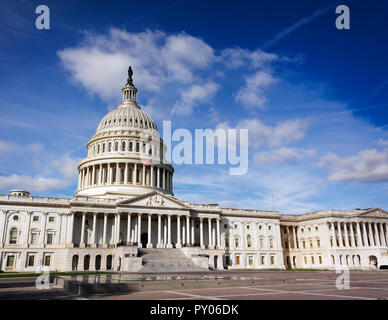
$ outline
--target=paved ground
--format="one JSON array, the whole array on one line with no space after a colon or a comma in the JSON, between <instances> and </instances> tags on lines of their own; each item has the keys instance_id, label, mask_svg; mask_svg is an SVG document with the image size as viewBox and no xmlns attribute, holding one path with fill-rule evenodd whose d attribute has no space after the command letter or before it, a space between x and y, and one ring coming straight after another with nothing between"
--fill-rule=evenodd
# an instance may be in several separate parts
<instances>
[{"instance_id":1,"label":"paved ground","mask_svg":"<svg viewBox=\"0 0 388 320\"><path fill-rule=\"evenodd\" d=\"M388 271L372 272L350 272L350 289L338 290L335 285L336 280L339 275L334 272L314 272L296 271L294 272L214 272L210 274L231 274L240 276L249 275L257 277L287 279L292 278L297 280L297 284L276 285L207 289L176 290L145 292L138 292L121 295L95 295L87 298L92 300L105 299L130 300L237 300L241 299L246 300L359 300L388 299ZM13 279L0 279L0 299L83 299L61 289L52 287L47 290L38 290L35 286L35 279L27 278L15 278Z\"/></svg>"}]
</instances>

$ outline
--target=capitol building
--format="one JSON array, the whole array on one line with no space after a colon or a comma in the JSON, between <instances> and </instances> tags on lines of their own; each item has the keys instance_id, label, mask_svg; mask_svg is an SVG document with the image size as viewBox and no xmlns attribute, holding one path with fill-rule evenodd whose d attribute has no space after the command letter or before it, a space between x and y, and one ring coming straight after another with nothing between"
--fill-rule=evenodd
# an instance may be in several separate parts
<instances>
[{"instance_id":1,"label":"capitol building","mask_svg":"<svg viewBox=\"0 0 388 320\"><path fill-rule=\"evenodd\" d=\"M34 197L28 191L12 190L8 195L0 195L0 271L35 271L45 267L57 271L103 271L154 272L239 269L337 269L345 266L351 269L375 269L388 265L388 212L378 208L347 210L330 210L297 215L280 214L276 211L223 208L216 204L195 204L177 199L173 194L174 167L165 160L165 147L154 121L136 102L137 88L133 85L131 68L127 83L122 89L122 102L102 119L87 145L88 155L78 164L78 187L75 195L70 198Z\"/></svg>"}]
</instances>

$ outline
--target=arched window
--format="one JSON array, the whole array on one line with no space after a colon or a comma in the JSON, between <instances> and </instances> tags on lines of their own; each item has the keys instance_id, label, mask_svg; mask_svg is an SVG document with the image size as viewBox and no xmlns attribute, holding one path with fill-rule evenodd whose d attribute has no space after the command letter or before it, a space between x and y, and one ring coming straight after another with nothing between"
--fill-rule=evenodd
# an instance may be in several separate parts
<instances>
[{"instance_id":1,"label":"arched window","mask_svg":"<svg viewBox=\"0 0 388 320\"><path fill-rule=\"evenodd\" d=\"M115 151L118 151L118 142L115 142Z\"/></svg>"},{"instance_id":2,"label":"arched window","mask_svg":"<svg viewBox=\"0 0 388 320\"><path fill-rule=\"evenodd\" d=\"M112 268L112 255L108 255L106 261L106 268L107 270L111 270Z\"/></svg>"},{"instance_id":3,"label":"arched window","mask_svg":"<svg viewBox=\"0 0 388 320\"><path fill-rule=\"evenodd\" d=\"M98 155L100 152L100 145L98 145L97 150Z\"/></svg>"},{"instance_id":4,"label":"arched window","mask_svg":"<svg viewBox=\"0 0 388 320\"><path fill-rule=\"evenodd\" d=\"M17 244L18 231L17 228L12 228L10 231L10 238L9 243L12 244Z\"/></svg>"},{"instance_id":5,"label":"arched window","mask_svg":"<svg viewBox=\"0 0 388 320\"><path fill-rule=\"evenodd\" d=\"M79 256L77 255L73 255L72 260L72 270L77 270L78 266L78 264Z\"/></svg>"},{"instance_id":6,"label":"arched window","mask_svg":"<svg viewBox=\"0 0 388 320\"><path fill-rule=\"evenodd\" d=\"M95 269L96 271L100 270L101 266L101 255L97 255L95 259Z\"/></svg>"},{"instance_id":7,"label":"arched window","mask_svg":"<svg viewBox=\"0 0 388 320\"><path fill-rule=\"evenodd\" d=\"M105 153L105 143L103 143L102 148L102 152Z\"/></svg>"},{"instance_id":8,"label":"arched window","mask_svg":"<svg viewBox=\"0 0 388 320\"><path fill-rule=\"evenodd\" d=\"M108 152L111 152L112 148L111 142L109 142L108 147Z\"/></svg>"},{"instance_id":9,"label":"arched window","mask_svg":"<svg viewBox=\"0 0 388 320\"><path fill-rule=\"evenodd\" d=\"M126 144L124 140L122 143L122 151L125 151Z\"/></svg>"},{"instance_id":10,"label":"arched window","mask_svg":"<svg viewBox=\"0 0 388 320\"><path fill-rule=\"evenodd\" d=\"M132 151L133 149L133 142L129 142L129 151Z\"/></svg>"}]
</instances>

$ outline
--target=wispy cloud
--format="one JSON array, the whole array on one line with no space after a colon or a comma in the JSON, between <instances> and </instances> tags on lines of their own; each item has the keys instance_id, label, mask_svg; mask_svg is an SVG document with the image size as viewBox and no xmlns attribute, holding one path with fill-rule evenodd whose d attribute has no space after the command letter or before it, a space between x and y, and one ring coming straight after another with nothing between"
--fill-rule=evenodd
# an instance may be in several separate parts
<instances>
[{"instance_id":1,"label":"wispy cloud","mask_svg":"<svg viewBox=\"0 0 388 320\"><path fill-rule=\"evenodd\" d=\"M293 32L294 32L303 26L311 22L315 19L321 16L327 12L334 7L334 4L321 8L318 9L311 14L301 19L294 24L284 29L280 32L273 38L265 43L260 47L263 49L267 49L269 48L288 35Z\"/></svg>"}]
</instances>

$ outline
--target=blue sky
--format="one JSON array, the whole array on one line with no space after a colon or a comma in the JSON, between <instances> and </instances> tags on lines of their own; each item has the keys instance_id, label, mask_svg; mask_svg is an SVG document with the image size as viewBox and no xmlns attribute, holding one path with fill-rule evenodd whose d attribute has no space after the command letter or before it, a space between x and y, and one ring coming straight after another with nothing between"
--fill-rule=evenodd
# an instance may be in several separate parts
<instances>
[{"instance_id":1,"label":"blue sky","mask_svg":"<svg viewBox=\"0 0 388 320\"><path fill-rule=\"evenodd\" d=\"M278 210L282 213L301 213L318 210L380 207L388 209L388 53L388 6L381 1L238 1L115 1L114 5L107 1L5 1L0 3L0 193L8 193L11 188L29 189L34 195L69 197L75 194L77 179L76 165L86 154L86 145L102 117L119 103L128 65L133 65L135 84L138 88L138 102L155 120L161 129L163 120L171 120L174 128L211 128L224 127L249 129L249 172L243 176L230 176L227 165L175 165L174 192L177 198L195 202L218 203L222 206ZM35 29L35 7L41 4L49 5L51 15L51 30ZM335 25L335 6L346 3L350 9L350 30L336 30Z\"/></svg>"}]
</instances>

